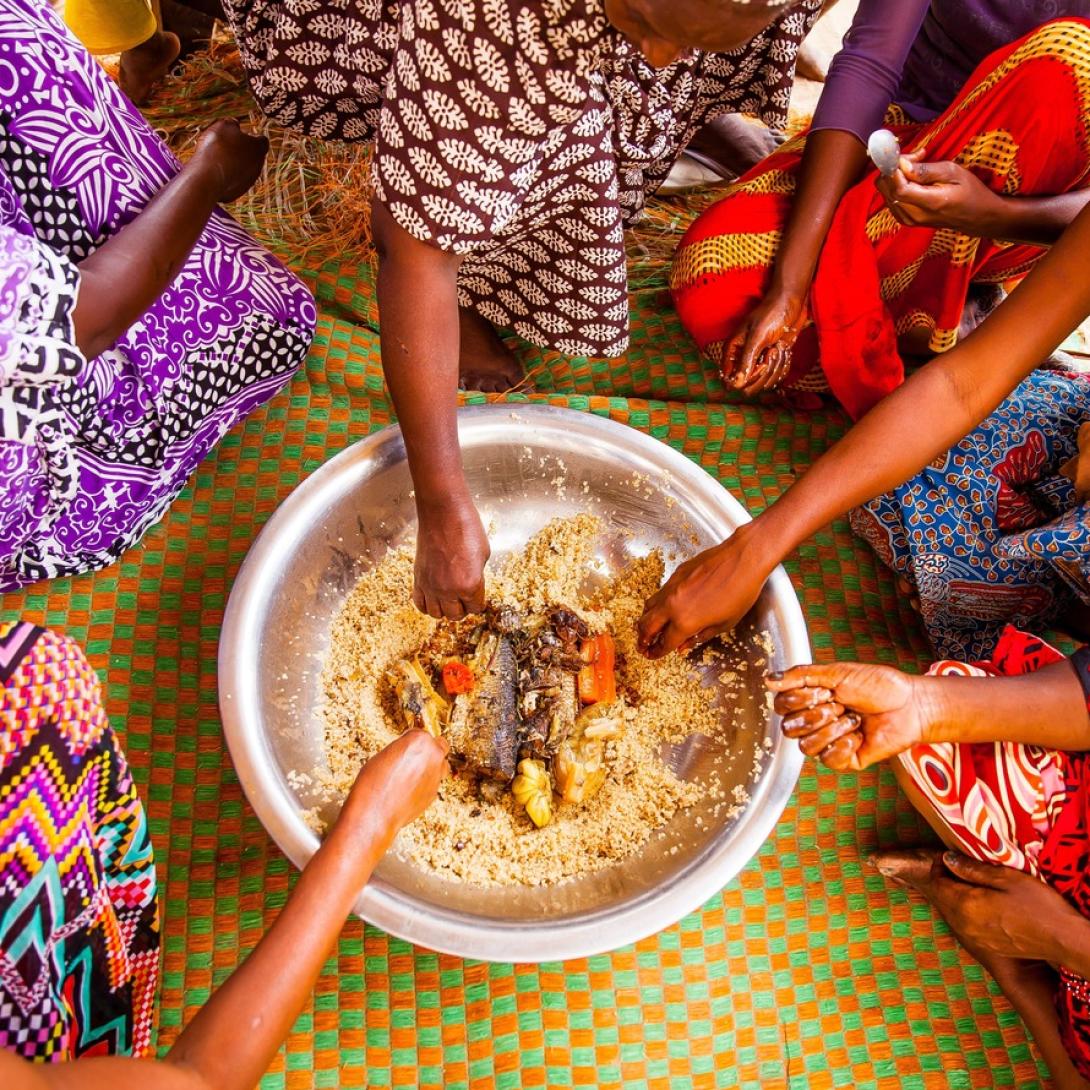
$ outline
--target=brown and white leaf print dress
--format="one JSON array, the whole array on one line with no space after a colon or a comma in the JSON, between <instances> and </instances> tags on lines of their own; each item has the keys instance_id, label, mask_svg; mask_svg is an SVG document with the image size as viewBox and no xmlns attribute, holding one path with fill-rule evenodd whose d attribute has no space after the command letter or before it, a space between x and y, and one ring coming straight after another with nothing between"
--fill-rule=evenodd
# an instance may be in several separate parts
<instances>
[{"instance_id":1,"label":"brown and white leaf print dress","mask_svg":"<svg viewBox=\"0 0 1090 1090\"><path fill-rule=\"evenodd\" d=\"M351 140L375 138L373 177L378 196L399 224L418 239L464 256L459 275L459 300L500 328L511 328L527 341L571 355L617 356L628 346L628 306L623 228L635 220L693 134L710 118L727 112L753 112L775 128L785 125L797 50L822 0L801 0L746 46L728 54L695 52L667 68L655 70L607 21L600 0L228 0L225 4L257 99L271 120L314 137Z\"/></svg>"}]
</instances>

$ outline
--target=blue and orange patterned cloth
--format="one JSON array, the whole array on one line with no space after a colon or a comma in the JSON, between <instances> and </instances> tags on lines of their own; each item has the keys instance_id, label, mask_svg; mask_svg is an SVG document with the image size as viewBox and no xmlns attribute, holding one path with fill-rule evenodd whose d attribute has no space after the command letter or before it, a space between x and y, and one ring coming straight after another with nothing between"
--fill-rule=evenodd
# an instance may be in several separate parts
<instances>
[{"instance_id":1,"label":"blue and orange patterned cloth","mask_svg":"<svg viewBox=\"0 0 1090 1090\"><path fill-rule=\"evenodd\" d=\"M99 680L78 645L67 638L25 623L0 623L0 1046L25 1058L52 1061L107 1054L146 1054L150 1048L153 1010L159 970L159 928L154 861L143 807L103 708Z\"/></svg>"},{"instance_id":2,"label":"blue and orange patterned cloth","mask_svg":"<svg viewBox=\"0 0 1090 1090\"><path fill-rule=\"evenodd\" d=\"M1032 373L986 420L949 451L908 481L853 512L852 527L913 590L935 650L941 657L969 660L988 658L1008 622L1029 630L1042 630L1074 608L1090 605L1090 505L1081 501L1067 465L1080 455L1079 430L1090 421L1090 376L1041 369Z\"/></svg>"}]
</instances>

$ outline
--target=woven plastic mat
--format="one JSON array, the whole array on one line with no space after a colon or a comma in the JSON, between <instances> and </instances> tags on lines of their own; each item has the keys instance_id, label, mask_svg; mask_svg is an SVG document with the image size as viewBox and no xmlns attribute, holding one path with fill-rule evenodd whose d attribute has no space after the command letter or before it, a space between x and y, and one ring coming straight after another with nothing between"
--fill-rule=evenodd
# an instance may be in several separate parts
<instances>
[{"instance_id":1,"label":"woven plastic mat","mask_svg":"<svg viewBox=\"0 0 1090 1090\"><path fill-rule=\"evenodd\" d=\"M739 878L692 916L638 945L587 960L536 966L476 964L418 949L351 919L315 991L263 1083L264 1089L326 1087L655 1089L659 1090L1038 1087L1043 1079L1019 1019L926 905L889 886L864 860L877 845L925 843L930 838L885 771L841 776L809 764L776 831ZM324 310L309 362L287 391L235 429L211 455L160 525L111 569L6 596L3 609L64 631L82 642L106 683L108 706L147 804L161 881L164 963L158 1040L161 1050L258 940L285 901L293 872L246 804L224 745L216 700L216 654L222 615L233 578L262 523L297 484L333 454L392 420L380 370L371 263L362 250L332 263L301 269ZM640 259L650 249L667 250L691 206L674 202L652 208L657 233L633 245L632 348L620 361L569 360L519 347L540 393L534 397L616 419L668 443L711 472L754 512L766 506L845 429L839 413L798 414L735 403L698 357L668 304L663 263ZM806 613L816 657L873 660L915 668L929 657L916 617L897 596L890 577L840 520L807 543L787 566ZM156 122L180 142L213 116L238 114L246 99L235 69L214 59L179 82ZM263 237L291 262L295 245L274 234ZM252 227L268 222L267 211L257 207Z\"/></svg>"},{"instance_id":2,"label":"woven plastic mat","mask_svg":"<svg viewBox=\"0 0 1090 1090\"><path fill-rule=\"evenodd\" d=\"M776 831L741 877L697 913L639 945L589 960L538 966L470 963L415 948L352 920L264 1087L490 1087L657 1088L984 1087L1041 1085L1021 1024L926 906L889 887L863 860L877 844L920 843L926 835L886 772L839 776L809 764ZM260 525L297 483L338 450L391 421L372 330L325 316L306 369L280 397L228 435L161 523L114 567L100 573L46 584L5 598L4 609L66 631L84 644L106 683L109 707L147 804L162 882L164 958L158 1043L163 1047L259 938L285 900L292 870L246 805L226 752L216 705L216 640L232 579ZM713 473L754 511L768 504L844 427L838 414L793 415L764 408L562 392L559 388L608 390L610 364L554 375L549 401L615 418L671 444ZM917 622L866 549L839 522L806 544L790 564L818 658L851 657L917 666L928 656ZM618 383L669 384L670 375L699 364L683 344L683 353L662 348L617 365ZM670 328L668 315L637 315L642 329Z\"/></svg>"}]
</instances>

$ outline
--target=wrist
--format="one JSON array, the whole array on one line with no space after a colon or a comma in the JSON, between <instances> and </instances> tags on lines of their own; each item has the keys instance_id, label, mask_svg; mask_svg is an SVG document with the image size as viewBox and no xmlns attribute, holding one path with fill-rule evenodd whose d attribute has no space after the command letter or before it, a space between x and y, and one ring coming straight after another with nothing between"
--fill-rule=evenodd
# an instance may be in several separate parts
<instances>
[{"instance_id":1,"label":"wrist","mask_svg":"<svg viewBox=\"0 0 1090 1090\"><path fill-rule=\"evenodd\" d=\"M464 479L456 483L445 481L439 488L417 487L415 498L418 519L423 522L444 521L463 518L470 512L475 513L475 506Z\"/></svg>"},{"instance_id":2,"label":"wrist","mask_svg":"<svg viewBox=\"0 0 1090 1090\"><path fill-rule=\"evenodd\" d=\"M389 849L400 830L401 826L392 812L393 808L381 788L376 790L370 782L361 778L348 795L338 817L324 843L339 855L351 860L353 865L368 873Z\"/></svg>"},{"instance_id":3,"label":"wrist","mask_svg":"<svg viewBox=\"0 0 1090 1090\"><path fill-rule=\"evenodd\" d=\"M754 573L763 582L769 577L783 558L777 546L775 537L767 532L762 520L765 516L759 516L750 521L739 526L720 548L729 548L737 559L743 570Z\"/></svg>"},{"instance_id":4,"label":"wrist","mask_svg":"<svg viewBox=\"0 0 1090 1090\"><path fill-rule=\"evenodd\" d=\"M1053 930L1054 954L1048 960L1086 979L1090 979L1090 921L1064 900L1067 911L1064 918Z\"/></svg>"},{"instance_id":5,"label":"wrist","mask_svg":"<svg viewBox=\"0 0 1090 1090\"><path fill-rule=\"evenodd\" d=\"M1023 237L1021 226L1022 213L1024 209L1015 198L993 193L992 198L985 211L982 237L999 241L1011 241Z\"/></svg>"},{"instance_id":6,"label":"wrist","mask_svg":"<svg viewBox=\"0 0 1090 1090\"><path fill-rule=\"evenodd\" d=\"M803 302L808 294L812 280L812 269L808 267L799 268L797 263L793 262L782 266L777 266L774 270L770 288L770 294L774 294L798 303Z\"/></svg>"},{"instance_id":7,"label":"wrist","mask_svg":"<svg viewBox=\"0 0 1090 1090\"><path fill-rule=\"evenodd\" d=\"M203 145L201 146L183 166L177 179L191 186L198 192L213 206L220 203L225 183L222 167Z\"/></svg>"},{"instance_id":8,"label":"wrist","mask_svg":"<svg viewBox=\"0 0 1090 1090\"><path fill-rule=\"evenodd\" d=\"M911 676L912 695L920 728L920 742L927 744L945 742L955 743L965 740L960 729L949 679L939 676Z\"/></svg>"},{"instance_id":9,"label":"wrist","mask_svg":"<svg viewBox=\"0 0 1090 1090\"><path fill-rule=\"evenodd\" d=\"M734 536L742 538L746 563L751 566L750 570L759 571L766 579L801 542L797 532L798 521L791 512L791 489L779 500L774 502L763 512L735 532Z\"/></svg>"}]
</instances>

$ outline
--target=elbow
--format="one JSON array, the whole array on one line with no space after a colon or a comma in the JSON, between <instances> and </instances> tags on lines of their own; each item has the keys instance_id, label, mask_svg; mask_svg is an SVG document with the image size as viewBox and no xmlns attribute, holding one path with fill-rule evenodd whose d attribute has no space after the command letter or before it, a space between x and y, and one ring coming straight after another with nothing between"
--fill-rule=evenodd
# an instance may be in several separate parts
<instances>
[{"instance_id":1,"label":"elbow","mask_svg":"<svg viewBox=\"0 0 1090 1090\"><path fill-rule=\"evenodd\" d=\"M373 198L371 205L372 240L377 257L380 277L391 269L404 270L407 276L430 275L434 271L440 270L454 277L461 262L460 255L441 249L435 244L417 238L398 223L384 205L377 198Z\"/></svg>"},{"instance_id":2,"label":"elbow","mask_svg":"<svg viewBox=\"0 0 1090 1090\"><path fill-rule=\"evenodd\" d=\"M927 399L927 403L942 407L951 424L956 424L959 441L981 422L998 404L1003 395L997 398L989 392L987 387L971 369L961 366L955 353L947 357L941 357L922 369L918 374L919 380L928 379L934 383L936 388Z\"/></svg>"}]
</instances>

